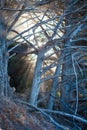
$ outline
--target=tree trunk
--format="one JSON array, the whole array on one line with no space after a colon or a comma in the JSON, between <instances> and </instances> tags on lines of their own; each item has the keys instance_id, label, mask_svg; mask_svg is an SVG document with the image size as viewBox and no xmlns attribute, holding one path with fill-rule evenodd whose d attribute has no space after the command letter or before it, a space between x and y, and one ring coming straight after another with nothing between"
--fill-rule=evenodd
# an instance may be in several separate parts
<instances>
[{"instance_id":1,"label":"tree trunk","mask_svg":"<svg viewBox=\"0 0 87 130\"><path fill-rule=\"evenodd\" d=\"M68 14L65 18L65 22L66 26L70 26L67 28L66 29L65 35L66 37L65 43L64 54L65 58L64 59L65 62L63 66L63 75L62 73L63 77L62 82L63 82L62 91L62 98L61 98L63 102L62 104L62 108L61 109L67 112L69 112L69 109L72 113L73 110L70 110L69 106L70 107L73 105L68 103L70 102L68 101L73 100L73 96L71 96L73 91L75 90L77 91L76 93L76 97L77 99L75 100L78 100L78 85L77 80L76 82L77 78L75 73L76 69L75 71L77 65L74 65L75 63L73 62L72 57L75 52L79 50L78 49L76 50L71 47L72 46L76 45L74 44L76 43L72 42L75 38L76 39L77 34L81 33L81 28L79 31L78 27L81 25L76 26L76 25L80 19L81 16L80 11L73 14L72 11L77 9L78 7L79 9L79 5L81 1L80 2L72 0L66 0L65 5L66 8L70 14ZM79 108L78 107L78 101L76 103L77 105L75 109ZM73 68L73 64L74 66ZM75 111L77 111L76 109Z\"/></svg>"},{"instance_id":2,"label":"tree trunk","mask_svg":"<svg viewBox=\"0 0 87 130\"><path fill-rule=\"evenodd\" d=\"M37 105L37 100L40 89L41 78L42 74L41 73L43 61L44 55L44 51L45 53L44 48L42 48L38 53L37 61L34 75L34 80L33 81L31 93L30 97L30 101L29 102L34 105Z\"/></svg>"},{"instance_id":3,"label":"tree trunk","mask_svg":"<svg viewBox=\"0 0 87 130\"><path fill-rule=\"evenodd\" d=\"M0 95L3 96L9 96L10 88L9 82L8 79L8 74L7 70L8 64L8 57L7 50L6 35L6 27L4 23L3 17L2 16L2 12L0 12Z\"/></svg>"},{"instance_id":4,"label":"tree trunk","mask_svg":"<svg viewBox=\"0 0 87 130\"><path fill-rule=\"evenodd\" d=\"M54 78L52 87L51 92L51 93L48 103L48 109L52 110L54 105L56 94L58 88L59 82L59 77L61 69L61 64L59 64L56 69L55 74L56 75L58 75L58 77Z\"/></svg>"}]
</instances>

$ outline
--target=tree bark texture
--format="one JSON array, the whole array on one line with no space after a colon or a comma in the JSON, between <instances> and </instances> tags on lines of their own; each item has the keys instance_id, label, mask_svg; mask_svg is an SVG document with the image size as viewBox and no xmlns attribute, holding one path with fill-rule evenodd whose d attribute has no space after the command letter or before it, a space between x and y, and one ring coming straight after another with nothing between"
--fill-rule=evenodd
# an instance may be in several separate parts
<instances>
[{"instance_id":1,"label":"tree bark texture","mask_svg":"<svg viewBox=\"0 0 87 130\"><path fill-rule=\"evenodd\" d=\"M8 96L10 91L9 89L10 87L9 88L8 74L7 70L8 64L8 55L7 50L6 35L6 27L4 23L3 17L2 16L2 12L0 12L0 95L3 96Z\"/></svg>"},{"instance_id":2,"label":"tree bark texture","mask_svg":"<svg viewBox=\"0 0 87 130\"><path fill-rule=\"evenodd\" d=\"M51 90L51 94L48 102L48 109L52 110L55 102L56 93L59 85L59 76L61 69L61 64L59 64L56 68L55 75L58 75L58 77L54 78Z\"/></svg>"},{"instance_id":3,"label":"tree bark texture","mask_svg":"<svg viewBox=\"0 0 87 130\"><path fill-rule=\"evenodd\" d=\"M35 69L34 77L32 87L30 98L30 101L29 102L34 105L37 105L38 93L39 95L40 88L41 78L42 74L41 73L43 62L44 54L45 50L43 49L41 49L38 53L37 61Z\"/></svg>"}]
</instances>

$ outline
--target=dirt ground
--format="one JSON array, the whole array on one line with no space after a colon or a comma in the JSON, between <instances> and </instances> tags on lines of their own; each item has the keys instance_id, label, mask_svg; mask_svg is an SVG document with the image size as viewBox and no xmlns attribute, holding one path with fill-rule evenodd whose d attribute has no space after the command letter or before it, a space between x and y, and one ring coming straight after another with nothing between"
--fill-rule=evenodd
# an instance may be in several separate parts
<instances>
[{"instance_id":1,"label":"dirt ground","mask_svg":"<svg viewBox=\"0 0 87 130\"><path fill-rule=\"evenodd\" d=\"M26 109L28 108L26 108L20 104L16 104L15 102L11 100L6 98L7 97L0 97L0 130L56 130L55 126L45 118L38 112L38 113L31 112Z\"/></svg>"}]
</instances>

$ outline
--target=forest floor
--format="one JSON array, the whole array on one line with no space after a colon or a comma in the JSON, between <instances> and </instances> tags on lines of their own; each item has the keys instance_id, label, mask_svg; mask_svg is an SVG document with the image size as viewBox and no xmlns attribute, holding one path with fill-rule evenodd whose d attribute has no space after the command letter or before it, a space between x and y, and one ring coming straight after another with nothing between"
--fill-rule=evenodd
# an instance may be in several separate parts
<instances>
[{"instance_id":1,"label":"forest floor","mask_svg":"<svg viewBox=\"0 0 87 130\"><path fill-rule=\"evenodd\" d=\"M28 110L29 106L28 108L23 105L19 103L17 103L11 100L12 99L8 99L5 97L0 97L0 130L56 130L55 126L48 120L39 112L31 111L31 112Z\"/></svg>"},{"instance_id":2,"label":"forest floor","mask_svg":"<svg viewBox=\"0 0 87 130\"><path fill-rule=\"evenodd\" d=\"M55 120L57 116L58 123L56 122L58 124L52 123L54 122L51 114L46 115L46 112L44 116L44 111L42 111L43 109L38 108L32 105L27 102L24 94L15 93L15 94L12 98L0 97L0 130L87 130L87 120L83 120L87 117L86 115L85 118L80 118L80 116L74 119L72 118L67 118L62 115L61 116L53 115L55 116L54 118ZM77 123L79 127L77 127L76 123ZM56 125L59 125L57 128ZM61 126L62 128L62 129L60 128ZM51 117L50 119L48 118Z\"/></svg>"}]
</instances>

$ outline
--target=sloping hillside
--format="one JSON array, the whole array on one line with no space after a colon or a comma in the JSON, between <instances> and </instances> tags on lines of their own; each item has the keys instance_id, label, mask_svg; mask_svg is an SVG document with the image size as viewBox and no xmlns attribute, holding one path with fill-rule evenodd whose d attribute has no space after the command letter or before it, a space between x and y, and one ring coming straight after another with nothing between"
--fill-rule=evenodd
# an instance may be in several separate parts
<instances>
[{"instance_id":1,"label":"sloping hillside","mask_svg":"<svg viewBox=\"0 0 87 130\"><path fill-rule=\"evenodd\" d=\"M0 97L0 130L56 130L56 128L47 120L39 113L33 112L28 112L28 110L26 106L25 108L22 104L18 103L17 104L13 101L11 101L11 100L4 97Z\"/></svg>"}]
</instances>

